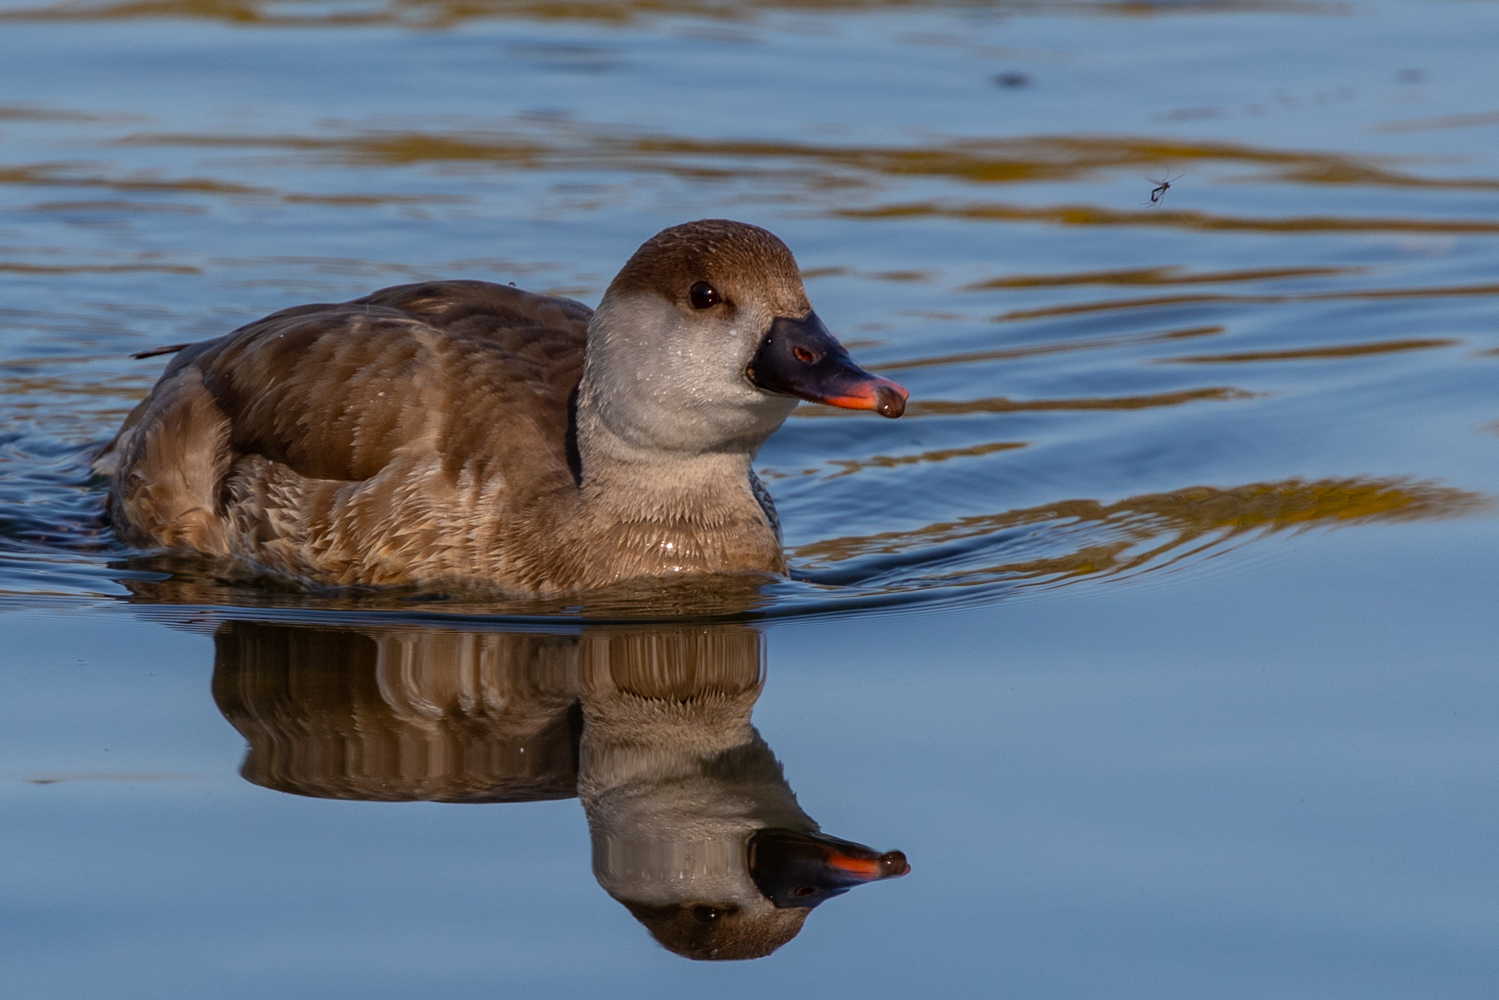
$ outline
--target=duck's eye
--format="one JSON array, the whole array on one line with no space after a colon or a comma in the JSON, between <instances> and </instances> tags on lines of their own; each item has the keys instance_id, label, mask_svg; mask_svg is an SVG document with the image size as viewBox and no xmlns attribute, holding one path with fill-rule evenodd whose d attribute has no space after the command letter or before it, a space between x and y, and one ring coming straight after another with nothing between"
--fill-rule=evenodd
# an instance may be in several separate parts
<instances>
[{"instance_id":1,"label":"duck's eye","mask_svg":"<svg viewBox=\"0 0 1499 1000\"><path fill-rule=\"evenodd\" d=\"M702 280L692 285L689 291L689 301L694 309L704 309L709 308L723 301L721 294L710 284Z\"/></svg>"},{"instance_id":2,"label":"duck's eye","mask_svg":"<svg viewBox=\"0 0 1499 1000\"><path fill-rule=\"evenodd\" d=\"M724 915L725 911L717 907L706 905L697 905L692 908L692 914L695 919L700 922L709 923L714 922Z\"/></svg>"}]
</instances>

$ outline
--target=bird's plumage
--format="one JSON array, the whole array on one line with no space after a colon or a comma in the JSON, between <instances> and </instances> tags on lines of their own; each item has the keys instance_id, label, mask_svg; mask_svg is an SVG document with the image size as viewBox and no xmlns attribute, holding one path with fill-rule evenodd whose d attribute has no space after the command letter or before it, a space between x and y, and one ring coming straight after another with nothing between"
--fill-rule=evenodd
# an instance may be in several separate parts
<instances>
[{"instance_id":1,"label":"bird's plumage","mask_svg":"<svg viewBox=\"0 0 1499 1000\"><path fill-rule=\"evenodd\" d=\"M523 595L583 590L633 578L698 573L781 573L786 569L774 507L749 466L756 450L796 404L784 391L757 386L748 367L778 321L817 325L790 252L773 234L741 223L711 220L670 228L642 246L611 285L597 313L580 303L480 281L438 281L392 287L351 302L300 306L273 314L219 339L183 347L95 464L114 478L109 503L112 522L130 544L238 558L306 583L494 587ZM899 389L831 356L841 378L878 383L885 402ZM707 310L692 303L689 290L704 281L721 290L722 302Z\"/></svg>"}]
</instances>

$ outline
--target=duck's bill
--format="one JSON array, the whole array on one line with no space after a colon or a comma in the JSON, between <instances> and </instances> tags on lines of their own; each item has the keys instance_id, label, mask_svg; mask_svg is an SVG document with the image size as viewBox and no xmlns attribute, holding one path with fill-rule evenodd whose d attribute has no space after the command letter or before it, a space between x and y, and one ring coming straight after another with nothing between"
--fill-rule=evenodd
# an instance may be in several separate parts
<instances>
[{"instance_id":1,"label":"duck's bill","mask_svg":"<svg viewBox=\"0 0 1499 1000\"><path fill-rule=\"evenodd\" d=\"M775 319L752 360L746 374L754 385L767 391L844 408L870 410L892 418L902 416L909 392L895 382L872 374L854 363L848 352L829 332L813 311L800 319L781 317Z\"/></svg>"},{"instance_id":2,"label":"duck's bill","mask_svg":"<svg viewBox=\"0 0 1499 1000\"><path fill-rule=\"evenodd\" d=\"M828 898L843 894L856 885L905 875L911 870L905 856L900 850L880 853L862 845L821 834L766 828L755 833L749 843L749 866L751 876L760 892L778 908L800 907L811 908Z\"/></svg>"}]
</instances>

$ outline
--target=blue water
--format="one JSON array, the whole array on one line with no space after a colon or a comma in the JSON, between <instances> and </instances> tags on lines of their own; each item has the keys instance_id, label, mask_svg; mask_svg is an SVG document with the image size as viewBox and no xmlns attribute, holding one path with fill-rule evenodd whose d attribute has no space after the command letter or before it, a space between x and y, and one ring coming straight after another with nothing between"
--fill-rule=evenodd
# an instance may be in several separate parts
<instances>
[{"instance_id":1,"label":"blue water","mask_svg":"<svg viewBox=\"0 0 1499 1000\"><path fill-rule=\"evenodd\" d=\"M1495 619L1499 478L1499 220L1497 8L1492 2L1079 4L179 3L45 7L9 0L0 7L0 816L0 978L17 997L596 994L1117 997L1488 997L1498 976ZM781 511L794 578L764 588L689 586L529 603L454 594L307 594L122 547L100 518L105 486L85 466L162 367L130 352L218 334L275 309L438 275L510 282L594 302L633 247L663 226L710 215L768 226L797 252L815 308L860 360L911 388L912 408L897 422L802 407L756 462ZM907 854L912 873L819 905L795 939L755 962L696 963L664 949L595 876L592 840L608 823L567 793L595 773L585 748L610 735L596 649L637 640L689 659L696 635L733 654L697 662L681 730L660 735L659 752L685 759L723 724L693 713L706 691L734 691L806 814L832 835ZM616 678L647 661L616 652Z\"/></svg>"}]
</instances>

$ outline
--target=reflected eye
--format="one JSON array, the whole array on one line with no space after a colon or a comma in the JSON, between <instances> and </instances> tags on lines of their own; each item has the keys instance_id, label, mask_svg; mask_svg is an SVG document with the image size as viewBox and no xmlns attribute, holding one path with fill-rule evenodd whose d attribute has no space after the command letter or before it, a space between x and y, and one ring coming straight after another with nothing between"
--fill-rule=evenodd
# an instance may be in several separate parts
<instances>
[{"instance_id":1,"label":"reflected eye","mask_svg":"<svg viewBox=\"0 0 1499 1000\"><path fill-rule=\"evenodd\" d=\"M726 911L722 909L708 905L697 905L692 908L692 915L697 921L705 923L710 923L715 921L722 917Z\"/></svg>"},{"instance_id":2,"label":"reflected eye","mask_svg":"<svg viewBox=\"0 0 1499 1000\"><path fill-rule=\"evenodd\" d=\"M722 302L722 295L710 284L700 280L689 288L689 301L694 309L705 309Z\"/></svg>"},{"instance_id":3,"label":"reflected eye","mask_svg":"<svg viewBox=\"0 0 1499 1000\"><path fill-rule=\"evenodd\" d=\"M820 890L816 887L812 886L803 886L797 888L794 894L798 897L806 897L817 894Z\"/></svg>"}]
</instances>

